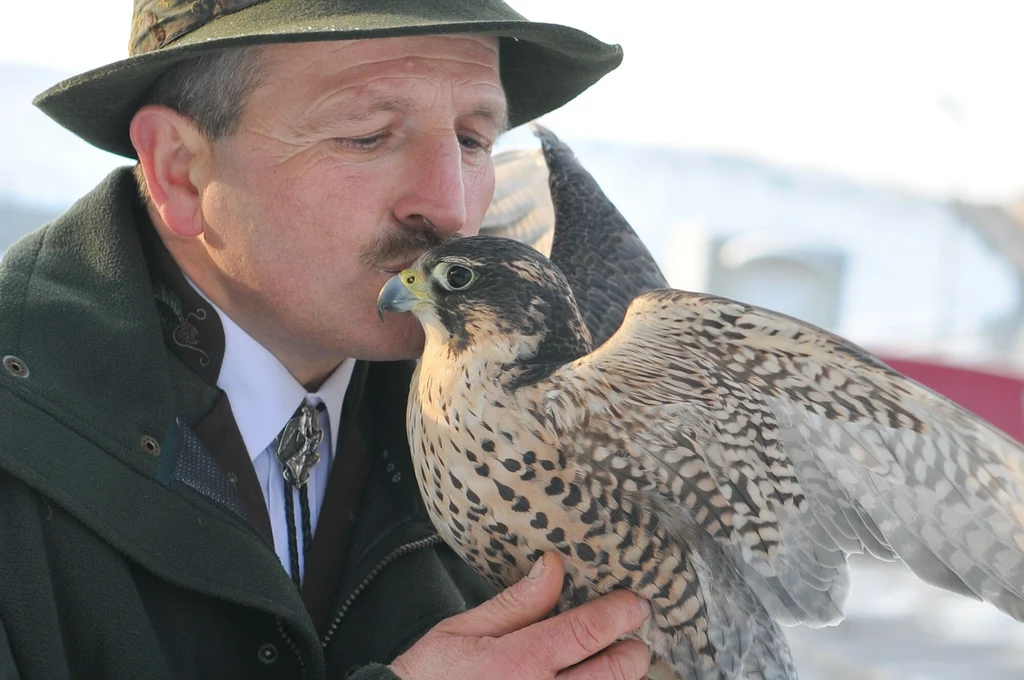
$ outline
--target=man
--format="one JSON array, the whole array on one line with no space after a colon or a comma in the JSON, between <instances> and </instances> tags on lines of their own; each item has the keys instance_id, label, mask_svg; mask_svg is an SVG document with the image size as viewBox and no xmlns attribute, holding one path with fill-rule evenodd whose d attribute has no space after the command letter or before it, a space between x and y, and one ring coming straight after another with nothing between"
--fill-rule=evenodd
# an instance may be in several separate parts
<instances>
[{"instance_id":1,"label":"man","mask_svg":"<svg viewBox=\"0 0 1024 680\"><path fill-rule=\"evenodd\" d=\"M388 277L437 241L477 232L493 192L492 146L509 121L520 124L571 99L619 63L620 51L569 28L528 23L498 0L438 3L289 0L136 0L130 58L61 83L36 100L57 121L101 148L139 159L136 170L117 170L62 217L10 249L0 272L0 678L552 678L641 678L648 668L648 650L637 641L614 642L642 624L650 607L630 594L619 592L547 620L561 586L561 565L553 554L538 561L530 577L496 596L441 543L422 510L405 440L404 417L411 358L420 351L422 333L411 317L375 318L375 296Z\"/></svg>"}]
</instances>

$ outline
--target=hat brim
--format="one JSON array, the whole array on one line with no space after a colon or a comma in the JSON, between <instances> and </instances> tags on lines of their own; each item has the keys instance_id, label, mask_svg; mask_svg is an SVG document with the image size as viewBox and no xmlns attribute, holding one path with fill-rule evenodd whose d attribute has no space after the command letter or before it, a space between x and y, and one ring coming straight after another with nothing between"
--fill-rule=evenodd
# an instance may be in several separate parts
<instances>
[{"instance_id":1,"label":"hat brim","mask_svg":"<svg viewBox=\"0 0 1024 680\"><path fill-rule=\"evenodd\" d=\"M428 21L376 14L361 16L306 18L290 18L271 13L260 13L261 4L220 18L158 50L109 64L65 80L37 96L33 103L50 117L86 141L102 149L131 158L137 157L128 135L129 124L148 88L164 73L183 60L233 46L442 34L483 34L500 36L500 74L509 104L509 120L511 127L528 122L569 102L621 63L622 51L618 45L608 45L579 30L559 25L518 20L482 21Z\"/></svg>"}]
</instances>

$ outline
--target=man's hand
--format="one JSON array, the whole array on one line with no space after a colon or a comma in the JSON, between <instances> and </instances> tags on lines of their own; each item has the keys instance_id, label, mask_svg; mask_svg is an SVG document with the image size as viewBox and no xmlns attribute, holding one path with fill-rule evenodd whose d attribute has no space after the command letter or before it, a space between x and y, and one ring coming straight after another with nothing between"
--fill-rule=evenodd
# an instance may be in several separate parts
<instances>
[{"instance_id":1,"label":"man's hand","mask_svg":"<svg viewBox=\"0 0 1024 680\"><path fill-rule=\"evenodd\" d=\"M480 606L441 622L391 664L391 669L404 680L460 680L464 678L497 680L640 680L651 665L648 647L639 640L615 641L621 636L637 629L650 614L650 603L626 591L616 591L549 619L544 619L557 603L563 581L563 568L556 554L546 554L535 565L530 575Z\"/></svg>"}]
</instances>

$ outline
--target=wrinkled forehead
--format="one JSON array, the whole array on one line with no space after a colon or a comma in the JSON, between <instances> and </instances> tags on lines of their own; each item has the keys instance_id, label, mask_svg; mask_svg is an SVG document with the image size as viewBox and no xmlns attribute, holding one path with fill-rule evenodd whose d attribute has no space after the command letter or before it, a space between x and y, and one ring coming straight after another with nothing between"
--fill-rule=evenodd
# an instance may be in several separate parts
<instances>
[{"instance_id":1,"label":"wrinkled forehead","mask_svg":"<svg viewBox=\"0 0 1024 680\"><path fill-rule=\"evenodd\" d=\"M300 101L330 99L336 93L345 98L371 99L378 96L396 97L395 88L403 88L414 82L427 82L444 88L473 108L491 110L500 124L507 118L507 103L499 68L499 38L491 35L460 34L456 35L408 36L354 40L274 44L262 48L263 84L276 91L273 96L294 96Z\"/></svg>"},{"instance_id":2,"label":"wrinkled forehead","mask_svg":"<svg viewBox=\"0 0 1024 680\"><path fill-rule=\"evenodd\" d=\"M454 35L403 36L350 40L300 42L272 44L263 47L264 61L270 67L304 65L315 70L356 68L363 66L380 68L411 63L419 60L448 65L453 70L475 67L498 75L500 62L500 40L496 35L458 34Z\"/></svg>"}]
</instances>

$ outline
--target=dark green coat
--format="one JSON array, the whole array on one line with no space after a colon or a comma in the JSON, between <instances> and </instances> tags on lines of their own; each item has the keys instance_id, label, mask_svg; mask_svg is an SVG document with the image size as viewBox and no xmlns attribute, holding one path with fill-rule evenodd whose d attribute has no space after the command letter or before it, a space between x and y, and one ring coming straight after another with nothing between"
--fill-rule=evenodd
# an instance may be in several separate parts
<instances>
[{"instance_id":1,"label":"dark green coat","mask_svg":"<svg viewBox=\"0 0 1024 680\"><path fill-rule=\"evenodd\" d=\"M0 680L217 678L226 679L351 677L363 680L394 678L384 665L439 621L481 601L491 592L440 542L422 509L408 457L403 424L409 372L407 363L370 366L360 428L373 462L348 548L348 561L331 607L330 630L319 636L299 595L264 537L210 485L182 483L181 467L210 460L189 429L213 407L219 392L190 371L165 345L138 227L136 188L129 171L119 169L61 218L11 247L0 269L0 393Z\"/></svg>"}]
</instances>

